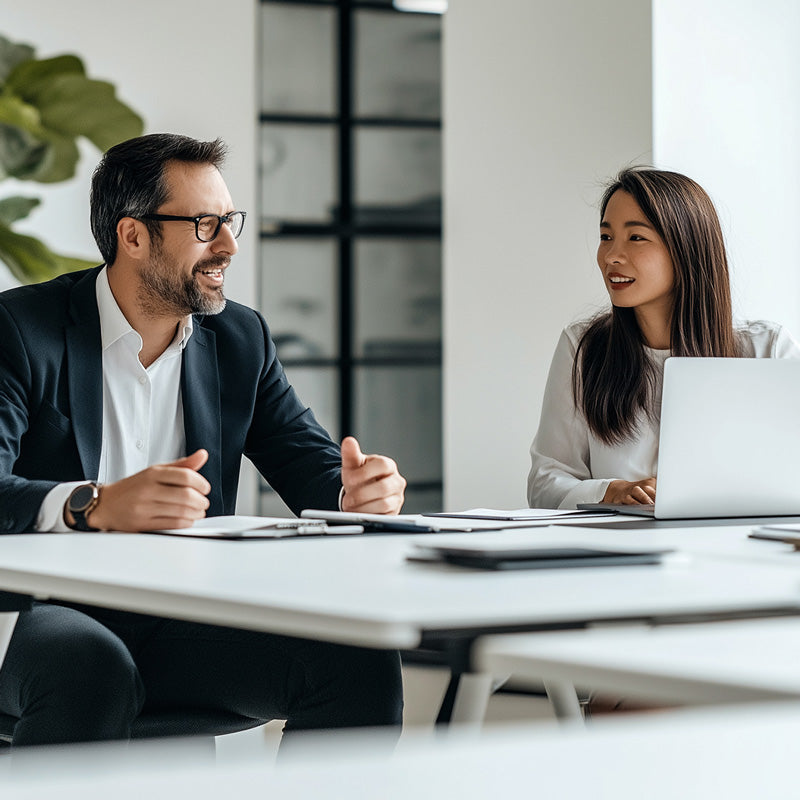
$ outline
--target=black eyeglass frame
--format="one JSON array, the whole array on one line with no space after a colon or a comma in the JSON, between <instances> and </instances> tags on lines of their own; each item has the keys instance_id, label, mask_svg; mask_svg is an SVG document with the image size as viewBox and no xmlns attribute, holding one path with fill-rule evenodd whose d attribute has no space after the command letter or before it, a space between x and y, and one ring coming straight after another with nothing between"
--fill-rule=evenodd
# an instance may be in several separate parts
<instances>
[{"instance_id":1,"label":"black eyeglass frame","mask_svg":"<svg viewBox=\"0 0 800 800\"><path fill-rule=\"evenodd\" d=\"M207 214L199 215L194 217L163 214L151 214L143 215L139 218L144 220L165 221L186 221L193 222L195 226L195 232L197 240L203 243L207 243L213 241L217 236L221 228L223 223L227 224L231 222L231 218L237 216L241 216L241 226L238 233L233 236L237 240L243 230L247 212L243 211L234 211L225 215ZM217 220L217 224L212 235L209 238L203 239L200 234L199 229L200 220L214 218Z\"/></svg>"}]
</instances>

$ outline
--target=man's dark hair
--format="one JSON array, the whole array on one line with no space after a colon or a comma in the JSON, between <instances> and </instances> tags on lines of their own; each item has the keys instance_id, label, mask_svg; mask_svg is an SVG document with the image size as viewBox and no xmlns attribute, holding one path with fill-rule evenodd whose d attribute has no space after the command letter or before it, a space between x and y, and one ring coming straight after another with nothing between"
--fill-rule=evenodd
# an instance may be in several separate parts
<instances>
[{"instance_id":1,"label":"man's dark hair","mask_svg":"<svg viewBox=\"0 0 800 800\"><path fill-rule=\"evenodd\" d=\"M117 224L124 217L140 218L145 215L155 213L169 198L164 174L166 165L171 161L211 165L219 169L224 161L227 148L221 139L208 142L200 141L181 135L161 133L133 138L112 147L104 155L93 174L90 199L91 230L105 263L111 266L117 255ZM159 221L143 220L151 236L157 239L161 239L161 229Z\"/></svg>"}]
</instances>

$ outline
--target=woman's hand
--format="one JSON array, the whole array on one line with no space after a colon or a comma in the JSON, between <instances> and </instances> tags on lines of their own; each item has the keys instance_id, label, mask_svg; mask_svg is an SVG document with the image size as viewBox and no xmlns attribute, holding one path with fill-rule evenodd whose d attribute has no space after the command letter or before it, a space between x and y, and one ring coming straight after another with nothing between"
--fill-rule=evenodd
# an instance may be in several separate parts
<instances>
[{"instance_id":1,"label":"woman's hand","mask_svg":"<svg viewBox=\"0 0 800 800\"><path fill-rule=\"evenodd\" d=\"M610 482L602 502L618 504L647 504L655 502L656 490L656 477L632 482L617 480Z\"/></svg>"}]
</instances>

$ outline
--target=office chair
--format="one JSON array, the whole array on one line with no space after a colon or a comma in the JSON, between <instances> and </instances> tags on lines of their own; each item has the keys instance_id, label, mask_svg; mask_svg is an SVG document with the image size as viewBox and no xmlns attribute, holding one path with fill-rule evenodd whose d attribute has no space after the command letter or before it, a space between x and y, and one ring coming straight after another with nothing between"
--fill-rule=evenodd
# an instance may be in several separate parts
<instances>
[{"instance_id":1,"label":"office chair","mask_svg":"<svg viewBox=\"0 0 800 800\"><path fill-rule=\"evenodd\" d=\"M165 737L205 737L213 750L214 736L243 731L263 724L270 720L255 719L228 712L208 710L190 710L186 711L164 711L143 714L134 721L131 734L133 739ZM31 597L0 591L0 667L3 661L19 612L31 608ZM12 739L14 728L18 719L12 715L0 714L0 748L8 746Z\"/></svg>"}]
</instances>

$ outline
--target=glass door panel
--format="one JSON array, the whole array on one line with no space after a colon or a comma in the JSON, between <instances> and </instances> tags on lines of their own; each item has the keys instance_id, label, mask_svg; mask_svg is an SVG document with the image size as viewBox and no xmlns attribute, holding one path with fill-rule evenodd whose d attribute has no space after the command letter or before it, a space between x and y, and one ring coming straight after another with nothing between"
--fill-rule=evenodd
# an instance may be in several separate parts
<instances>
[{"instance_id":1,"label":"glass door panel","mask_svg":"<svg viewBox=\"0 0 800 800\"><path fill-rule=\"evenodd\" d=\"M263 3L260 8L261 22L261 110L271 114L314 114L331 115L336 113L337 63L338 59L337 34L337 9L329 7L307 7L296 5Z\"/></svg>"},{"instance_id":2,"label":"glass door panel","mask_svg":"<svg viewBox=\"0 0 800 800\"><path fill-rule=\"evenodd\" d=\"M441 22L437 16L412 14L392 15L375 11L361 10L355 12L355 116L360 117L383 117L428 119L435 120L439 118L441 105Z\"/></svg>"},{"instance_id":3,"label":"glass door panel","mask_svg":"<svg viewBox=\"0 0 800 800\"><path fill-rule=\"evenodd\" d=\"M367 238L359 240L355 246L355 295L354 342L356 356L371 358L407 358L437 359L441 358L441 243L437 240Z\"/></svg>"},{"instance_id":4,"label":"glass door panel","mask_svg":"<svg viewBox=\"0 0 800 800\"><path fill-rule=\"evenodd\" d=\"M330 239L269 239L261 240L261 307L269 325L281 359L302 360L337 357L339 316L338 303L338 283L336 263L336 242Z\"/></svg>"},{"instance_id":5,"label":"glass door panel","mask_svg":"<svg viewBox=\"0 0 800 800\"><path fill-rule=\"evenodd\" d=\"M295 223L333 223L335 209L338 205L337 131L335 125L266 124L261 125L261 218L268 226L275 221Z\"/></svg>"}]
</instances>

